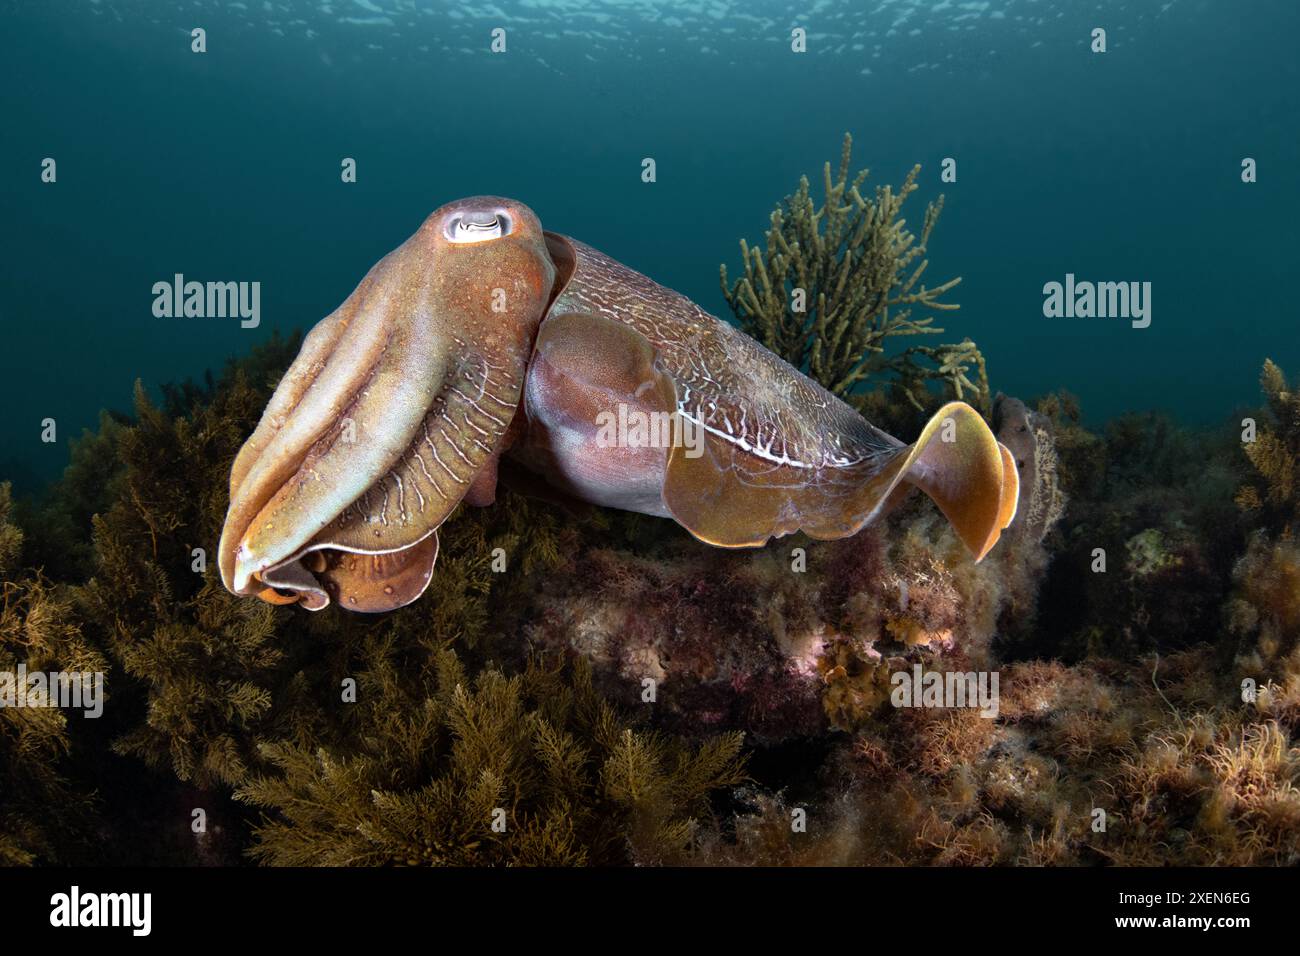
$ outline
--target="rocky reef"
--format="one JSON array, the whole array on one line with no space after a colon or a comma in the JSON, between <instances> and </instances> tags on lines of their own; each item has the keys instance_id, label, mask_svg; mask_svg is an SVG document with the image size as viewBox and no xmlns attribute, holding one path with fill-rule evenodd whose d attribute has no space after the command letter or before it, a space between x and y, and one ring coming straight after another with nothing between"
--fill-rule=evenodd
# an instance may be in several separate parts
<instances>
[{"instance_id":1,"label":"rocky reef","mask_svg":"<svg viewBox=\"0 0 1300 956\"><path fill-rule=\"evenodd\" d=\"M463 510L449 525L430 599L378 618L310 613L232 598L202 558L222 519L225 469L294 344L277 341L203 388L172 391L160 408L139 394L134 416L111 416L78 443L68 474L43 502L13 502L0 492L3 668L104 672L108 699L100 721L55 709L0 708L0 852L9 864L97 861L302 864L933 863L1293 863L1300 859L1300 752L1293 746L1300 713L1300 566L1287 473L1222 428L1195 435L1151 415L1119 420L1097 435L1082 429L1067 395L1027 405L999 395L992 420L1026 476L1020 516L991 556L974 565L927 502L912 499L853 539L822 543L795 537L753 552L706 549L668 522L595 510L579 515L506 492L494 508ZM967 708L895 707L894 675L922 670L999 675L996 715ZM1274 402L1257 413L1258 434L1278 444L1296 440L1296 420ZM89 549L74 529L78 515L89 515ZM1108 553L1105 571L1093 570L1097 547Z\"/></svg>"}]
</instances>

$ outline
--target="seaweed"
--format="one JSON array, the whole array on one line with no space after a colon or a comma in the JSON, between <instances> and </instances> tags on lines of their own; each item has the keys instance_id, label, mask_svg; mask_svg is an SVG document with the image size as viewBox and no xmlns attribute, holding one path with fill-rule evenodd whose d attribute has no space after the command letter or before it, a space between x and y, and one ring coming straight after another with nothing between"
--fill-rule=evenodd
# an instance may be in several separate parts
<instances>
[{"instance_id":1,"label":"seaweed","mask_svg":"<svg viewBox=\"0 0 1300 956\"><path fill-rule=\"evenodd\" d=\"M967 710L889 711L838 746L820 770L819 798L797 803L776 793L751 790L728 839L714 837L702 845L697 863L737 865L854 865L887 863L907 865L1295 865L1300 859L1300 753L1291 743L1294 733L1265 709L1232 706L1232 674L1215 674L1210 653L1204 647L1166 659L1148 659L1121 667L1101 660L1071 667L1043 661L1003 666L1001 712L994 721ZM807 821L805 831L791 828L791 813L797 807Z\"/></svg>"},{"instance_id":2,"label":"seaweed","mask_svg":"<svg viewBox=\"0 0 1300 956\"><path fill-rule=\"evenodd\" d=\"M563 865L677 862L690 850L711 790L743 781L742 735L729 733L696 747L628 725L593 689L588 668L580 662L568 667L547 667L534 660L515 677L489 667L470 679L458 657L448 649L435 657L431 680L411 679L391 661L376 655L361 680L366 689L361 722L368 728L352 747L330 750L286 742L264 743L263 753L276 769L241 786L236 798L275 812L256 829L253 858L274 865Z\"/></svg>"},{"instance_id":3,"label":"seaweed","mask_svg":"<svg viewBox=\"0 0 1300 956\"><path fill-rule=\"evenodd\" d=\"M943 334L932 316L912 317L915 309L946 311L960 307L942 298L961 281L957 277L929 287L921 280L929 266L928 241L943 209L943 196L928 205L919 235L910 231L901 215L904 202L917 188L920 165L913 167L899 187L878 186L872 199L861 195L869 170L862 170L849 179L852 137L846 132L836 174L828 161L823 168L823 203L815 204L807 176L802 177L795 192L776 204L762 249L740 240L744 276L731 283L725 263L720 268L721 289L742 330L862 411L865 387L891 382L891 404L907 404L922 412L935 405L927 386L937 382L956 398L968 400L987 415L991 399L983 355L969 338L940 346L914 345L889 355L888 340Z\"/></svg>"},{"instance_id":4,"label":"seaweed","mask_svg":"<svg viewBox=\"0 0 1300 956\"><path fill-rule=\"evenodd\" d=\"M47 706L14 706L16 699L0 707L0 865L29 865L39 861L76 863L99 823L98 804L93 793L73 779L73 718L59 708ZM24 534L11 522L12 503L10 485L0 482L0 635L0 673L15 685L21 673L61 671L103 673L108 663L82 634L66 600L55 585L38 572L22 572L18 566Z\"/></svg>"},{"instance_id":5,"label":"seaweed","mask_svg":"<svg viewBox=\"0 0 1300 956\"><path fill-rule=\"evenodd\" d=\"M1237 495L1237 503L1244 511L1257 513L1266 525L1282 527L1284 536L1293 534L1300 521L1300 394L1289 387L1283 371L1270 360L1266 360L1261 375L1261 388L1265 394L1270 421L1263 424L1254 440L1244 443L1244 451L1256 473L1253 479L1242 486Z\"/></svg>"}]
</instances>

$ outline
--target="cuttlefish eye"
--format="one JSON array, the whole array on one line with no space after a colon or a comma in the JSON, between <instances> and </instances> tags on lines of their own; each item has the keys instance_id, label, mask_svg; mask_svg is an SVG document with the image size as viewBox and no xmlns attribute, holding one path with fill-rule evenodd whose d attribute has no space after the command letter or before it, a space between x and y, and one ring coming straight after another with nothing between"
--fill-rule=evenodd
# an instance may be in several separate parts
<instances>
[{"instance_id":1,"label":"cuttlefish eye","mask_svg":"<svg viewBox=\"0 0 1300 956\"><path fill-rule=\"evenodd\" d=\"M448 219L445 229L446 238L453 243L474 243L499 238L510 233L511 229L510 218L505 213L496 211L471 211L454 215Z\"/></svg>"}]
</instances>

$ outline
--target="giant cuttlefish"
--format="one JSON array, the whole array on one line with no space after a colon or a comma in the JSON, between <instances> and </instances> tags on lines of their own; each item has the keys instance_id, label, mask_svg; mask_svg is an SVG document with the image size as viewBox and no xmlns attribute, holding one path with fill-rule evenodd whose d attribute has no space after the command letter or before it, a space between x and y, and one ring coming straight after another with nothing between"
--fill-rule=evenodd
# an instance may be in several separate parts
<instances>
[{"instance_id":1,"label":"giant cuttlefish","mask_svg":"<svg viewBox=\"0 0 1300 956\"><path fill-rule=\"evenodd\" d=\"M1015 463L971 406L955 401L939 409L912 445L903 445L751 338L681 296L576 240L545 231L531 209L511 199L477 197L448 204L431 214L411 238L376 264L342 305L312 330L231 468L229 508L219 548L221 579L232 592L319 610L334 600L349 610L375 612L401 607L421 596L432 576L440 525L462 501L481 506L493 503L502 454L568 499L675 519L702 542L723 547L755 547L798 530L821 540L853 535L912 485L934 499L977 561L987 553L1014 516L1019 492ZM695 435L698 441L609 441L608 417L617 409L623 420L672 422L672 436Z\"/></svg>"}]
</instances>

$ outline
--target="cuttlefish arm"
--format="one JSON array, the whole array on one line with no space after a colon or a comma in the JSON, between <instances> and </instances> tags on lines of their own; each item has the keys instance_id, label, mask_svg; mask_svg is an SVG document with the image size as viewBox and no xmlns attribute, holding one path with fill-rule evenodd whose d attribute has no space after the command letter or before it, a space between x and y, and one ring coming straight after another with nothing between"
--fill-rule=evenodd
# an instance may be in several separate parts
<instances>
[{"instance_id":1,"label":"cuttlefish arm","mask_svg":"<svg viewBox=\"0 0 1300 956\"><path fill-rule=\"evenodd\" d=\"M434 212L413 236L377 264L343 305L311 332L232 468L229 509L218 552L223 583L235 593L256 595L274 603L298 602L315 611L334 600L354 610L382 611L411 602L427 587L437 553L437 528L462 500L491 501L496 465L520 399L535 334L552 294L555 272L539 222L527 206L494 197L479 197L450 204Z\"/></svg>"},{"instance_id":2,"label":"cuttlefish arm","mask_svg":"<svg viewBox=\"0 0 1300 956\"><path fill-rule=\"evenodd\" d=\"M700 309L693 302L574 240L548 233L553 257L560 265L559 291L539 332L525 390L526 437L510 453L569 494L594 503L673 518L703 542L722 547L755 547L796 530L821 539L854 535L910 486L920 488L938 504L976 561L989 552L1013 517L1019 497L1015 463L974 409L957 401L937 411L914 444L906 445L873 426L845 404L752 339ZM608 422L664 423L648 443L632 436L611 442Z\"/></svg>"}]
</instances>

